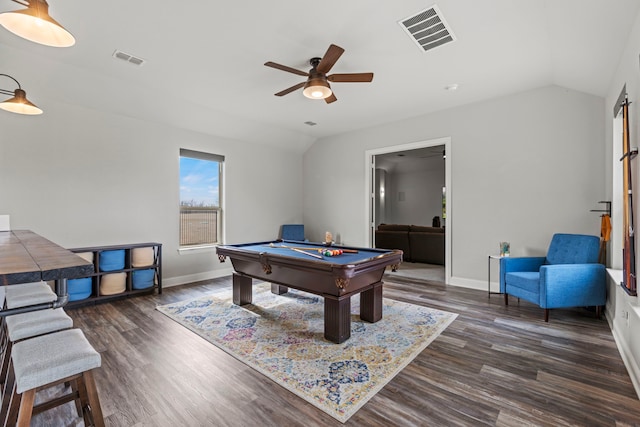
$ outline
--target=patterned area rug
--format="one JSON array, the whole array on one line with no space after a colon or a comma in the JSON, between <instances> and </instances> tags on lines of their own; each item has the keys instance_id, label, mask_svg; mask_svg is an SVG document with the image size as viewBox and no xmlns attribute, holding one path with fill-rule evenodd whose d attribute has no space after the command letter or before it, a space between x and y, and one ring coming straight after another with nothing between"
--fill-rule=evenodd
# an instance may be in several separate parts
<instances>
[{"instance_id":1,"label":"patterned area rug","mask_svg":"<svg viewBox=\"0 0 640 427\"><path fill-rule=\"evenodd\" d=\"M456 318L456 314L387 299L383 299L383 319L374 324L361 321L359 317L359 295L354 296L351 302L352 308L351 337L342 344L334 344L324 338L323 299L318 296L290 289L288 293L281 295L271 294L269 283L260 283L253 287L253 303L240 307L232 303L231 289L195 299L156 307L163 313L292 392L344 423L363 405L409 363Z\"/></svg>"}]
</instances>

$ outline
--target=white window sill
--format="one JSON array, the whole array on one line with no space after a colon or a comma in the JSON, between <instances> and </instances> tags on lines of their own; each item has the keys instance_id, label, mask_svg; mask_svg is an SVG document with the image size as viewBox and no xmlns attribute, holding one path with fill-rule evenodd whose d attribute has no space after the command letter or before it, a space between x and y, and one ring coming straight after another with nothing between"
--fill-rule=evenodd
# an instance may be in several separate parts
<instances>
[{"instance_id":1,"label":"white window sill","mask_svg":"<svg viewBox=\"0 0 640 427\"><path fill-rule=\"evenodd\" d=\"M620 294L624 295L624 299L627 303L629 308L636 313L637 317L640 318L640 302L638 296L631 296L627 294L623 289ZM620 287L623 280L623 270L619 270L615 269L607 268L607 271L611 279L613 280L617 287Z\"/></svg>"},{"instance_id":2,"label":"white window sill","mask_svg":"<svg viewBox=\"0 0 640 427\"><path fill-rule=\"evenodd\" d=\"M186 247L182 247L178 248L178 252L181 254L197 253L204 252L208 252L216 249L217 245L218 244L211 244L209 245L192 246Z\"/></svg>"}]
</instances>

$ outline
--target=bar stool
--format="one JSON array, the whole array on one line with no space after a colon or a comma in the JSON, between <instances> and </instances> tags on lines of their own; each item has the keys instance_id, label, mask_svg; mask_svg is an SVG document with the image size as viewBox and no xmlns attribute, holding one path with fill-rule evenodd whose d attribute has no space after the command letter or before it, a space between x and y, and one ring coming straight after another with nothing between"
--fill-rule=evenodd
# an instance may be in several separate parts
<instances>
[{"instance_id":1,"label":"bar stool","mask_svg":"<svg viewBox=\"0 0 640 427\"><path fill-rule=\"evenodd\" d=\"M8 316L2 318L1 334L2 354L0 360L0 375L1 393L0 418L4 419L8 411L10 394L14 381L13 371L9 368L11 356L12 345L18 341L73 327L73 320L61 309L45 309ZM0 295L5 297L1 306L8 309L19 308L36 304L50 303L56 300L57 296L45 281L5 286L1 287Z\"/></svg>"},{"instance_id":2,"label":"bar stool","mask_svg":"<svg viewBox=\"0 0 640 427\"><path fill-rule=\"evenodd\" d=\"M72 319L61 310L54 310L46 309L3 317L1 326L0 339L2 354L0 366L0 383L5 387L12 342L72 327ZM54 302L58 297L46 282L33 282L0 287L0 297L2 297L2 307L9 309L20 308L32 305ZM10 317L13 331L13 337L9 335L8 326Z\"/></svg>"},{"instance_id":3,"label":"bar stool","mask_svg":"<svg viewBox=\"0 0 640 427\"><path fill-rule=\"evenodd\" d=\"M73 320L66 314L62 308L56 309L47 309L30 312L5 317L5 330L6 340L0 368L0 380L2 384L2 397L0 409L0 417L6 416L9 406L9 400L12 388L15 381L15 377L14 373L10 368L10 364L12 348L15 344L23 340L71 328L73 327Z\"/></svg>"},{"instance_id":4,"label":"bar stool","mask_svg":"<svg viewBox=\"0 0 640 427\"><path fill-rule=\"evenodd\" d=\"M13 343L26 339L49 333L72 328L74 323L71 318L66 314L62 308L56 309L47 309L7 316L5 319L5 326L4 330L7 338L2 359L2 365L0 369L0 381L4 384L7 374L10 355Z\"/></svg>"},{"instance_id":5,"label":"bar stool","mask_svg":"<svg viewBox=\"0 0 640 427\"><path fill-rule=\"evenodd\" d=\"M73 400L79 401L86 426L91 425L101 427L105 425L93 374L93 370L101 366L101 356L91 345L80 329L69 329L25 340L14 344L11 358L16 380L12 392L10 408L5 425L16 425L20 427L26 427L30 425L32 414L36 414ZM76 382L76 386L71 393L34 406L36 390L65 382Z\"/></svg>"},{"instance_id":6,"label":"bar stool","mask_svg":"<svg viewBox=\"0 0 640 427\"><path fill-rule=\"evenodd\" d=\"M34 282L30 283L27 283L5 286L5 306L7 309L18 308L38 304L49 303L55 301L58 297L57 295L46 282Z\"/></svg>"},{"instance_id":7,"label":"bar stool","mask_svg":"<svg viewBox=\"0 0 640 427\"><path fill-rule=\"evenodd\" d=\"M33 282L21 284L0 286L0 310L18 308L36 304L51 303L57 299L57 295L46 282ZM0 330L0 342L3 348L6 343L4 339L7 339L5 322L3 317L1 321Z\"/></svg>"},{"instance_id":8,"label":"bar stool","mask_svg":"<svg viewBox=\"0 0 640 427\"><path fill-rule=\"evenodd\" d=\"M3 286L0 286L0 310L7 309L19 308L31 305L52 302L56 300L57 296L46 282L33 282L29 283ZM3 352L6 347L8 338L6 328L5 316L1 319L0 332L0 342ZM4 377L2 376L0 381L4 383Z\"/></svg>"}]
</instances>

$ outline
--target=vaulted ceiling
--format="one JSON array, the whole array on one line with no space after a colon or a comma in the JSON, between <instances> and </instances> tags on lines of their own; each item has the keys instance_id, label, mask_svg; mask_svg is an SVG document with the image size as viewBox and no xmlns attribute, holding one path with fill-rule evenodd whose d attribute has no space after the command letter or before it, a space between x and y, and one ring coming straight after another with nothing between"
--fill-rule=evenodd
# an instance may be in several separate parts
<instances>
[{"instance_id":1,"label":"vaulted ceiling","mask_svg":"<svg viewBox=\"0 0 640 427\"><path fill-rule=\"evenodd\" d=\"M639 13L640 0L440 0L434 3L415 0L375 2L368 0L328 0L313 4L294 0L235 2L203 1L171 3L146 0L120 1L49 0L51 15L73 33L78 41L74 47L57 49L30 43L0 28L0 72L15 76L27 90L30 99L50 114L57 103L68 103L236 139L281 144L303 150L319 138L553 84L604 97L630 31ZM372 83L332 83L338 101L331 104L303 97L301 89L280 98L273 94L303 81L304 77L263 66L268 60L306 71L311 57L322 56L332 42L346 49L331 73L375 72ZM397 23L435 4L456 40L424 52ZM144 59L144 65L138 66L112 57L116 50ZM0 0L0 11L21 9L15 2ZM459 85L457 90L444 90L453 83Z\"/></svg>"}]
</instances>

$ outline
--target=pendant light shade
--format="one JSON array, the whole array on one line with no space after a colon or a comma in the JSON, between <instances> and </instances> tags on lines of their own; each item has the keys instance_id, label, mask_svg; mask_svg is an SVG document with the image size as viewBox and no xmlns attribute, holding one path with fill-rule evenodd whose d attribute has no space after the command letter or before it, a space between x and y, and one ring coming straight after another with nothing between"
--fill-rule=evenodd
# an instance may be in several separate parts
<instances>
[{"instance_id":1,"label":"pendant light shade","mask_svg":"<svg viewBox=\"0 0 640 427\"><path fill-rule=\"evenodd\" d=\"M8 30L19 36L36 43L54 47L68 47L75 44L75 38L71 34L48 14L48 10L49 6L45 0L29 0L27 9L10 12L0 13L0 24Z\"/></svg>"},{"instance_id":2,"label":"pendant light shade","mask_svg":"<svg viewBox=\"0 0 640 427\"><path fill-rule=\"evenodd\" d=\"M304 96L311 99L324 99L329 97L333 93L326 79L318 78L311 78L305 85L303 91Z\"/></svg>"},{"instance_id":3,"label":"pendant light shade","mask_svg":"<svg viewBox=\"0 0 640 427\"><path fill-rule=\"evenodd\" d=\"M13 95L13 97L2 102L0 102L0 109L19 114L32 115L38 115L44 113L41 109L31 102L26 97L26 92L21 88L19 83L11 76L4 74L0 74L0 76L4 76L13 80L19 87L13 91L0 88L0 94L9 95Z\"/></svg>"}]
</instances>

